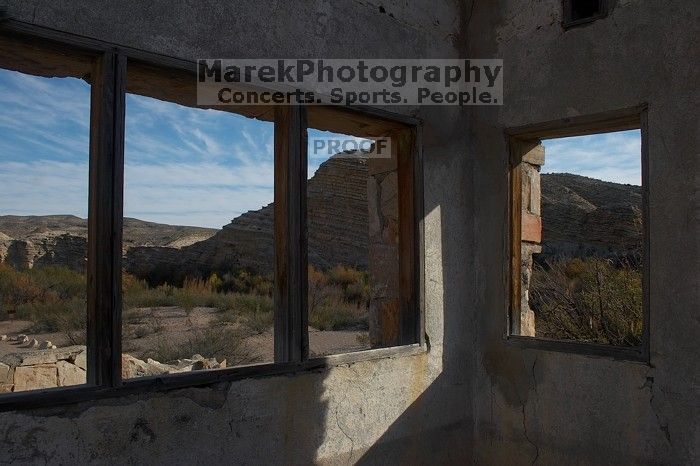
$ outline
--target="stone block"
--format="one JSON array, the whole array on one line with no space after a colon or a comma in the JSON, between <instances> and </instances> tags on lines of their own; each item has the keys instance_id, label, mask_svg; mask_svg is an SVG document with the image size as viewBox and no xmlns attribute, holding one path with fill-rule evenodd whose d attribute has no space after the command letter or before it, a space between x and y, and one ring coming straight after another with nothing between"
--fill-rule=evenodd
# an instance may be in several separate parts
<instances>
[{"instance_id":1,"label":"stone block","mask_svg":"<svg viewBox=\"0 0 700 466\"><path fill-rule=\"evenodd\" d=\"M0 383L0 393L9 393L13 392L14 388L14 385L12 384L4 384Z\"/></svg>"},{"instance_id":2,"label":"stone block","mask_svg":"<svg viewBox=\"0 0 700 466\"><path fill-rule=\"evenodd\" d=\"M14 369L13 367L3 363L0 363L0 384L13 384L13 377Z\"/></svg>"},{"instance_id":3,"label":"stone block","mask_svg":"<svg viewBox=\"0 0 700 466\"><path fill-rule=\"evenodd\" d=\"M76 366L84 370L88 369L87 368L87 354L86 350L83 350L75 356L73 363Z\"/></svg>"},{"instance_id":4,"label":"stone block","mask_svg":"<svg viewBox=\"0 0 700 466\"><path fill-rule=\"evenodd\" d=\"M24 366L16 367L14 377L14 391L18 392L21 391L58 387L57 368L56 364L43 364L45 365Z\"/></svg>"},{"instance_id":5,"label":"stone block","mask_svg":"<svg viewBox=\"0 0 700 466\"><path fill-rule=\"evenodd\" d=\"M22 353L14 353L3 356L0 361L10 366L28 366L44 364L54 364L57 360L54 350L40 350L38 351L34 351Z\"/></svg>"},{"instance_id":6,"label":"stone block","mask_svg":"<svg viewBox=\"0 0 700 466\"><path fill-rule=\"evenodd\" d=\"M527 164L523 164L522 171L522 209L535 215L541 215L541 182L539 169L535 166Z\"/></svg>"},{"instance_id":7,"label":"stone block","mask_svg":"<svg viewBox=\"0 0 700 466\"><path fill-rule=\"evenodd\" d=\"M526 310L521 311L521 321L520 336L536 337L535 319L535 315L533 311L529 309L524 309Z\"/></svg>"},{"instance_id":8,"label":"stone block","mask_svg":"<svg viewBox=\"0 0 700 466\"><path fill-rule=\"evenodd\" d=\"M56 355L57 360L67 360L74 361L77 356L82 352L86 350L86 347L83 345L75 345L71 346L59 348L54 351Z\"/></svg>"},{"instance_id":9,"label":"stone block","mask_svg":"<svg viewBox=\"0 0 700 466\"><path fill-rule=\"evenodd\" d=\"M525 153L522 158L522 161L531 164L539 166L543 166L545 163L545 151L543 145L536 145Z\"/></svg>"},{"instance_id":10,"label":"stone block","mask_svg":"<svg viewBox=\"0 0 700 466\"><path fill-rule=\"evenodd\" d=\"M542 238L542 220L540 216L537 216L527 212L523 212L522 216L521 231L521 240L534 243L540 243Z\"/></svg>"},{"instance_id":11,"label":"stone block","mask_svg":"<svg viewBox=\"0 0 700 466\"><path fill-rule=\"evenodd\" d=\"M81 385L86 383L86 371L67 361L57 361L57 368L58 386L64 386Z\"/></svg>"}]
</instances>

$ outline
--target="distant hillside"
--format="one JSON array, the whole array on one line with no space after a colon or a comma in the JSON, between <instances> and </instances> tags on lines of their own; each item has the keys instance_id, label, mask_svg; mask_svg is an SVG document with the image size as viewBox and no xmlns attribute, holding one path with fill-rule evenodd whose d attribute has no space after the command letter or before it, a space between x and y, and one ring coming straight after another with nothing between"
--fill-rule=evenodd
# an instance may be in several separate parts
<instances>
[{"instance_id":1,"label":"distant hillside","mask_svg":"<svg viewBox=\"0 0 700 466\"><path fill-rule=\"evenodd\" d=\"M367 192L368 180L367 156L359 153L353 157L335 156L324 162L307 184L308 242L308 257L311 264L321 268L342 264L365 269L367 265L369 237ZM214 271L227 271L244 268L264 274L272 273L274 265L273 246L274 205L270 204L261 209L247 212L235 219L208 240L177 250L167 247L134 247L126 254L124 264L128 272L155 282L177 282L186 275L199 274L205 276Z\"/></svg>"},{"instance_id":2,"label":"distant hillside","mask_svg":"<svg viewBox=\"0 0 700 466\"><path fill-rule=\"evenodd\" d=\"M220 230L159 224L133 219L125 219L124 230L125 246L124 266L128 272L153 281L176 281L186 275L245 268L262 273L271 273L273 269L273 204L245 213ZM541 176L543 225L543 258L554 255L619 257L637 254L641 241L641 187L618 184L570 174L546 174ZM368 240L367 187L368 170L366 156L334 157L323 163L308 184L308 199L309 263L323 268L341 264L362 268L367 268ZM18 267L31 267L37 265L61 264L77 269L84 269L87 229L85 220L71 216L22 217L15 216L0 216L0 260Z\"/></svg>"},{"instance_id":3,"label":"distant hillside","mask_svg":"<svg viewBox=\"0 0 700 466\"><path fill-rule=\"evenodd\" d=\"M642 194L640 186L612 183L582 176L564 173L565 174L544 174L541 178L542 193L543 253L547 255L560 255L585 256L594 255L606 257L631 255L638 252L642 242L641 217Z\"/></svg>"},{"instance_id":4,"label":"distant hillside","mask_svg":"<svg viewBox=\"0 0 700 466\"><path fill-rule=\"evenodd\" d=\"M28 268L38 265L63 265L79 270L84 269L87 246L87 220L72 215L52 215L50 216L0 216L0 262L6 262L18 268ZM124 251L136 246L181 248L209 238L218 230L206 228L168 225L142 221L130 218L124 218Z\"/></svg>"}]
</instances>

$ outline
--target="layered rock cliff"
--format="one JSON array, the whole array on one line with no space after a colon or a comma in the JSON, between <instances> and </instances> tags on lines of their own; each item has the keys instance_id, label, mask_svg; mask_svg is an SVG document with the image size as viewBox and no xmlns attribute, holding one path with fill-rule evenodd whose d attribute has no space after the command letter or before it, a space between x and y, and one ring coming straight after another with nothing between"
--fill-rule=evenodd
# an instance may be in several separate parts
<instances>
[{"instance_id":1,"label":"layered rock cliff","mask_svg":"<svg viewBox=\"0 0 700 466\"><path fill-rule=\"evenodd\" d=\"M124 267L128 272L155 282L175 281L193 273L207 275L213 271L224 271L244 268L265 274L273 271L273 225L274 205L270 204L258 210L245 213L220 230L163 225L132 219L125 219ZM616 256L634 254L641 246L641 187L618 184L570 174L544 174L542 180L543 256L562 254ZM307 206L308 218L309 263L321 268L342 264L366 269L368 264L368 166L366 156L343 154L325 161L309 181ZM69 216L30 217L0 216L0 260L19 268L49 265L63 265L82 271L85 265L87 228L85 220Z\"/></svg>"},{"instance_id":2,"label":"layered rock cliff","mask_svg":"<svg viewBox=\"0 0 700 466\"><path fill-rule=\"evenodd\" d=\"M86 261L87 243L87 221L76 216L64 215L50 216L0 216L0 261L19 269L25 269L37 266L60 265L79 271L84 271ZM174 249L193 244L208 238L215 234L216 230L207 228L167 225L143 221L125 217L123 234L124 240L123 248L125 253L133 246L157 247L162 246L169 247Z\"/></svg>"},{"instance_id":3,"label":"layered rock cliff","mask_svg":"<svg viewBox=\"0 0 700 466\"><path fill-rule=\"evenodd\" d=\"M563 174L544 174L541 178L542 200L542 254L546 256L562 255L583 257L593 255L604 257L615 257L630 256L641 253L642 237L642 223L641 216L642 194L641 187L603 181L592 178L565 173Z\"/></svg>"},{"instance_id":4,"label":"layered rock cliff","mask_svg":"<svg viewBox=\"0 0 700 466\"><path fill-rule=\"evenodd\" d=\"M340 264L363 268L367 267L368 246L367 157L361 153L353 154L339 154L324 162L307 184L307 199L309 262L317 267L325 268ZM257 211L250 211L237 218L209 239L178 250L166 247L133 247L126 253L124 264L128 272L155 282L169 281L176 282L188 275L197 274L205 276L214 271L224 271L246 269L263 274L272 273L274 265L273 246L274 205L270 204Z\"/></svg>"}]
</instances>

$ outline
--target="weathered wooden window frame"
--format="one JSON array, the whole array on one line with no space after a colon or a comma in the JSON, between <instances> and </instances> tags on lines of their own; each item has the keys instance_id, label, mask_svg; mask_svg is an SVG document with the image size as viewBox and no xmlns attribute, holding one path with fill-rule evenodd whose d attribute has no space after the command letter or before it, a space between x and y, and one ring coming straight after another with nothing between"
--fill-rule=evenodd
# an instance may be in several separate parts
<instances>
[{"instance_id":1,"label":"weathered wooden window frame","mask_svg":"<svg viewBox=\"0 0 700 466\"><path fill-rule=\"evenodd\" d=\"M572 11L572 0L562 0L562 13L563 11L562 27L565 29L593 22L599 19L605 18L608 14L608 0L600 0L600 10L598 14L589 17L576 20L572 19L573 12Z\"/></svg>"},{"instance_id":2,"label":"weathered wooden window frame","mask_svg":"<svg viewBox=\"0 0 700 466\"><path fill-rule=\"evenodd\" d=\"M415 118L366 107L270 107L264 112L275 125L275 245L275 326L274 363L125 380L121 380L121 298L125 95L127 91L127 60L165 70L190 73L195 84L196 63L125 47L12 20L0 21L0 34L37 46L49 45L67 56L76 53L87 54L95 58L94 72L91 78L90 161L88 233L87 385L21 392L0 395L0 411L35 408L140 393L214 384L247 378L291 374L365 360L412 355L426 351L423 328L423 229L421 122ZM400 313L399 346L381 348L309 359L306 298L307 262L306 231L307 124L309 120L316 126L331 127L349 134L360 132L366 136L395 136L400 146L399 169L400 189L410 195L399 196L400 222Z\"/></svg>"},{"instance_id":3,"label":"weathered wooden window frame","mask_svg":"<svg viewBox=\"0 0 700 466\"><path fill-rule=\"evenodd\" d=\"M647 105L643 104L635 107L505 129L509 152L509 168L508 172L509 186L509 271L506 282L507 288L506 332L504 336L507 343L519 347L606 357L632 361L649 362L650 339L649 295L650 271L649 207L648 140ZM642 212L643 265L642 290L642 342L639 346L627 347L532 337L518 335L514 327L519 320L521 301L521 207L522 185L520 165L525 154L543 139L589 135L632 129L639 129L641 134Z\"/></svg>"}]
</instances>

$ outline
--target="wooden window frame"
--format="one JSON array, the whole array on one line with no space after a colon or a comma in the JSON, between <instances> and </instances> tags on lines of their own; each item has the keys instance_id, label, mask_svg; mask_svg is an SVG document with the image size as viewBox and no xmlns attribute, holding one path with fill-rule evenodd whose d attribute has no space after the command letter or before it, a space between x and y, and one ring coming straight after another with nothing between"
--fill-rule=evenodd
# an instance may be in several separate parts
<instances>
[{"instance_id":1,"label":"wooden window frame","mask_svg":"<svg viewBox=\"0 0 700 466\"><path fill-rule=\"evenodd\" d=\"M600 9L599 13L590 17L576 20L572 19L573 12L572 11L572 0L562 0L562 11L563 13L562 26L565 30L573 27L590 23L608 16L608 0L600 0Z\"/></svg>"},{"instance_id":2,"label":"wooden window frame","mask_svg":"<svg viewBox=\"0 0 700 466\"><path fill-rule=\"evenodd\" d=\"M0 412L68 404L139 393L163 391L228 382L254 377L265 377L310 371L361 361L416 355L427 351L424 335L423 219L421 121L415 118L370 107L307 107L301 106L271 107L255 117L274 121L275 127L275 245L275 326L274 363L121 380L121 287L124 166L124 131L127 60L156 68L191 74L194 84L197 70L196 63L75 35L9 19L0 20L0 34L25 43L60 50L67 58L76 53L87 54L95 58L94 73L91 79L90 158L88 233L87 379L86 385L0 394ZM329 123L347 134L360 131L366 136L397 136L400 147L399 168L400 188L411 190L409 196L399 196L400 222L400 274L399 345L309 359L308 341L306 213L307 142L307 121Z\"/></svg>"},{"instance_id":3,"label":"wooden window frame","mask_svg":"<svg viewBox=\"0 0 700 466\"><path fill-rule=\"evenodd\" d=\"M649 307L650 261L649 216L648 130L647 103L635 107L505 129L505 134L508 142L509 158L508 178L509 182L509 234L508 238L509 266L506 283L507 287L506 331L504 337L507 344L518 347L603 357L638 362L649 363L650 351L650 320ZM544 139L590 135L638 128L641 134L642 212L643 269L642 286L642 342L639 346L629 347L516 335L513 327L519 320L521 301L521 204L522 188L520 164L525 153Z\"/></svg>"}]
</instances>

